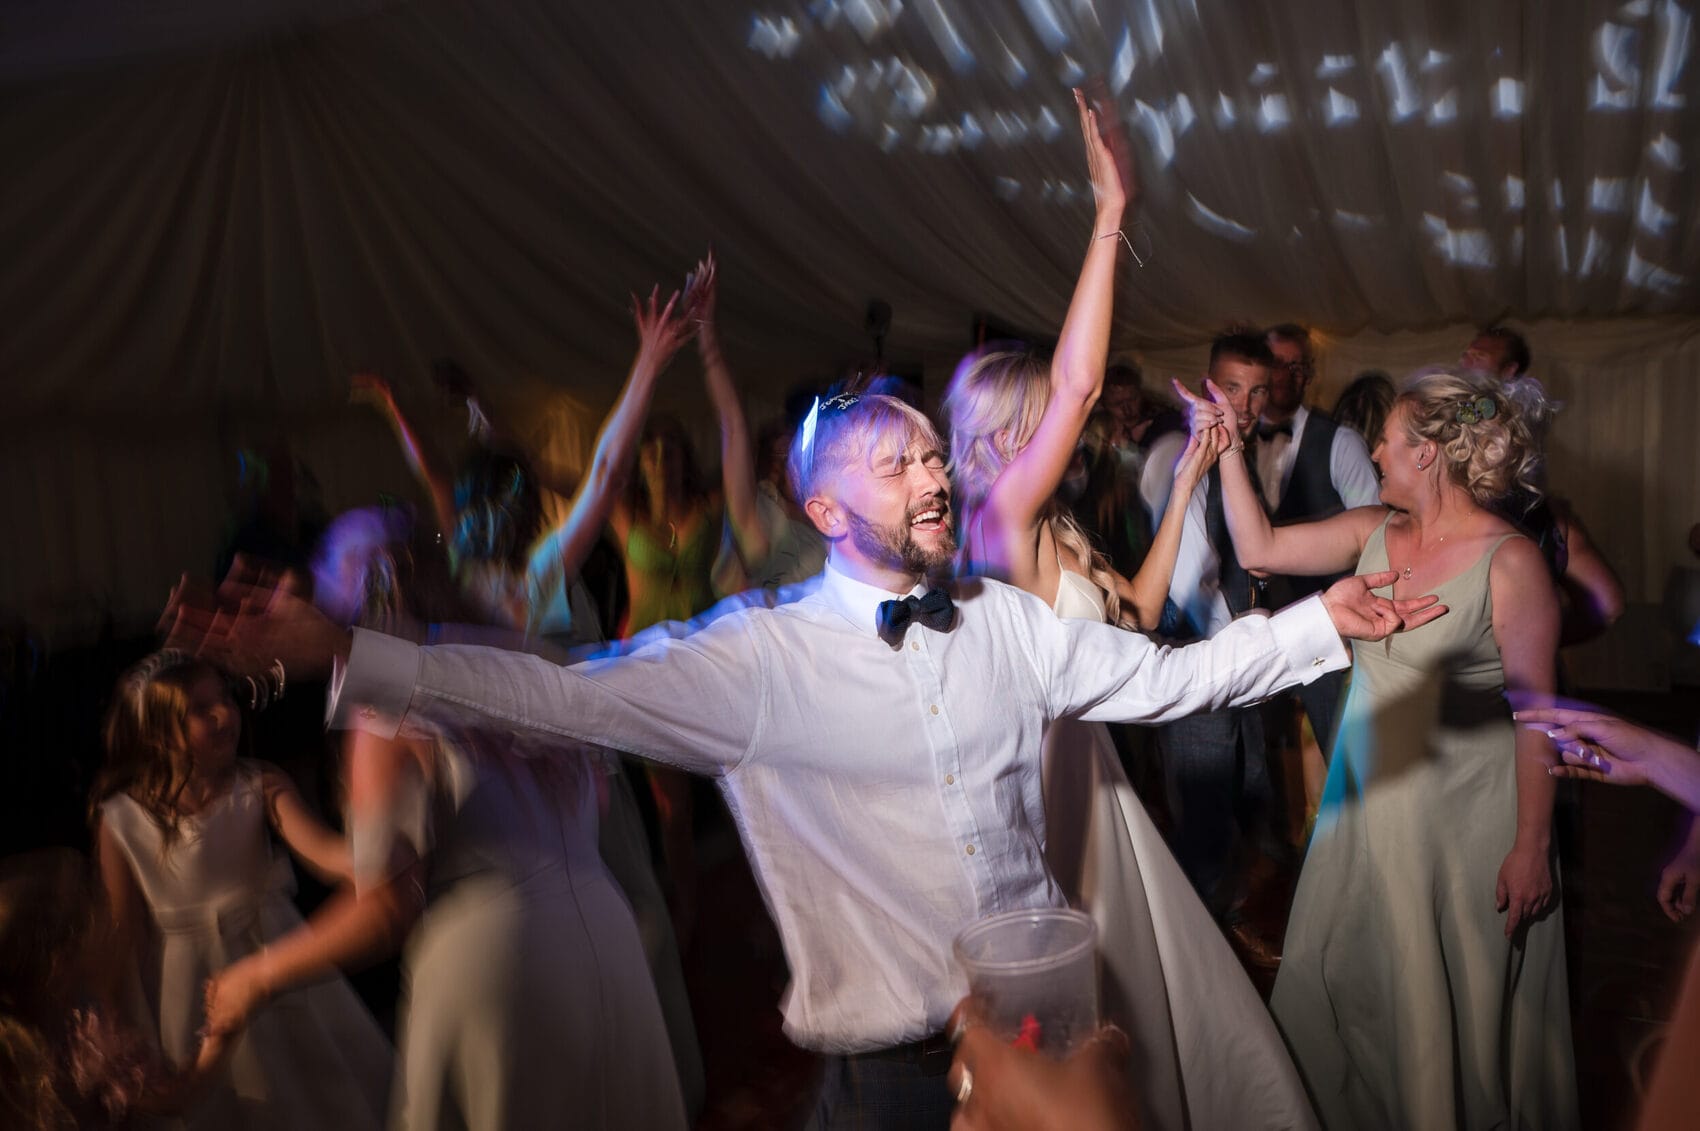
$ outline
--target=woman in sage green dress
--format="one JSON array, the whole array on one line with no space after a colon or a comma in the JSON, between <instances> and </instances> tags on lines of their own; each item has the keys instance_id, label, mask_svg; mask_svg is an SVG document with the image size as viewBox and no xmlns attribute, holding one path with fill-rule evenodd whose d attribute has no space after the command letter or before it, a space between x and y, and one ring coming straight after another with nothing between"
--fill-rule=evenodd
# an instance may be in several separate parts
<instances>
[{"instance_id":1,"label":"woman in sage green dress","mask_svg":"<svg viewBox=\"0 0 1700 1131\"><path fill-rule=\"evenodd\" d=\"M1353 673L1316 826L1297 889L1271 1005L1325 1128L1497 1128L1560 1131L1577 1125L1563 937L1551 833L1556 752L1541 732L1515 728L1503 694L1509 689L1541 695L1553 692L1560 607L1539 549L1490 509L1509 490L1530 487L1539 466L1538 425L1548 407L1536 384L1430 372L1399 395L1375 450L1385 506L1355 509L1319 522L1272 528L1252 491L1241 454L1230 447L1221 460L1229 524L1241 563L1276 573L1323 574L1356 565L1358 572L1398 571L1393 596L1436 593L1449 612L1429 625L1376 644L1355 644ZM1194 400L1199 430L1221 422L1225 407Z\"/></svg>"}]
</instances>

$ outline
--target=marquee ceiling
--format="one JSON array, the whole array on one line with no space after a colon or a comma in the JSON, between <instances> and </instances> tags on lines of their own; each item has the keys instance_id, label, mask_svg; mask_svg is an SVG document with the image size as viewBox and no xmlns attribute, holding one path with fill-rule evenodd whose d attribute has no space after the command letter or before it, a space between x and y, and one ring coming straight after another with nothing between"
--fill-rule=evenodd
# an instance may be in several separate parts
<instances>
[{"instance_id":1,"label":"marquee ceiling","mask_svg":"<svg viewBox=\"0 0 1700 1131\"><path fill-rule=\"evenodd\" d=\"M0 15L0 139L10 166L1 188L0 383L15 414L165 411L211 404L329 412L346 402L348 373L372 366L419 385L431 359L452 355L490 382L552 382L604 401L631 352L627 292L679 277L711 240L723 259L722 313L734 364L750 383L777 387L870 350L862 315L874 297L895 310L886 352L901 366L959 353L978 314L1012 329L1056 332L1092 222L1069 86L1101 74L1136 144L1144 196L1123 278L1116 345L1159 349L1204 339L1227 321L1299 318L1337 334L1511 318L1694 315L1700 310L1694 4L1674 1L1501 3L1290 0L1254 5L1207 0L897 0L388 3L31 0Z\"/></svg>"}]
</instances>

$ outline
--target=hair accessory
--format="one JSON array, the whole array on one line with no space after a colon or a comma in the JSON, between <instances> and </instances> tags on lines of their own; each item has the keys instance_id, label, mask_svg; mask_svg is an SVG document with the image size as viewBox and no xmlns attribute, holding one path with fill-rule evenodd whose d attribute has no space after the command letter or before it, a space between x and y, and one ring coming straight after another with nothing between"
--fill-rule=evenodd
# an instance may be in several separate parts
<instances>
[{"instance_id":1,"label":"hair accessory","mask_svg":"<svg viewBox=\"0 0 1700 1131\"><path fill-rule=\"evenodd\" d=\"M1482 421L1493 419L1498 413L1497 403L1492 397L1485 394L1458 404L1455 412L1455 419L1461 424L1472 425Z\"/></svg>"},{"instance_id":2,"label":"hair accessory","mask_svg":"<svg viewBox=\"0 0 1700 1131\"><path fill-rule=\"evenodd\" d=\"M845 411L857 404L860 399L859 394L844 392L830 396L823 401L819 396L815 397L811 409L801 425L801 439L800 450L804 455L808 454L812 445L818 424L819 416L822 410L837 411Z\"/></svg>"},{"instance_id":3,"label":"hair accessory","mask_svg":"<svg viewBox=\"0 0 1700 1131\"><path fill-rule=\"evenodd\" d=\"M153 680L166 671L178 668L192 659L190 653L177 649L162 649L149 655L132 668L125 681L125 693L130 699L139 723L143 721L145 689Z\"/></svg>"},{"instance_id":4,"label":"hair accessory","mask_svg":"<svg viewBox=\"0 0 1700 1131\"><path fill-rule=\"evenodd\" d=\"M801 426L801 436L800 451L805 455L809 453L815 435L821 403L820 397L816 396L806 417Z\"/></svg>"}]
</instances>

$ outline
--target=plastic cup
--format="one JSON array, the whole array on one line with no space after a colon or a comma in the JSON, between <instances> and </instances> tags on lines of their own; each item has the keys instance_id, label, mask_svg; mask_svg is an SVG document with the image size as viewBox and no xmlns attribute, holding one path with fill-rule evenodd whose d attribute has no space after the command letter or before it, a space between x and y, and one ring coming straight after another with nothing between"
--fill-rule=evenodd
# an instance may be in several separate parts
<instances>
[{"instance_id":1,"label":"plastic cup","mask_svg":"<svg viewBox=\"0 0 1700 1131\"><path fill-rule=\"evenodd\" d=\"M978 922L958 933L953 953L967 974L970 992L978 999L986 1022L1011 1042L1060 1058L1098 1029L1098 984L1096 954L1096 927L1089 914L1067 909L1035 909L1000 914Z\"/></svg>"}]
</instances>

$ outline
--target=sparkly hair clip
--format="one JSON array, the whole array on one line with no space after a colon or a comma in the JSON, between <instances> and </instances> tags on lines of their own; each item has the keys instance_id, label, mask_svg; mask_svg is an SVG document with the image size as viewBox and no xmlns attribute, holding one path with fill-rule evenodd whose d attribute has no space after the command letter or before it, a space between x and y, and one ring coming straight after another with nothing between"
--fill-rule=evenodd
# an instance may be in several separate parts
<instances>
[{"instance_id":1,"label":"sparkly hair clip","mask_svg":"<svg viewBox=\"0 0 1700 1131\"><path fill-rule=\"evenodd\" d=\"M816 430L821 403L820 397L816 396L806 417L801 426L801 438L800 449L803 454L807 455L810 451Z\"/></svg>"},{"instance_id":2,"label":"sparkly hair clip","mask_svg":"<svg viewBox=\"0 0 1700 1131\"><path fill-rule=\"evenodd\" d=\"M1490 420L1498 415L1498 407L1496 401L1491 397L1485 394L1462 402L1455 408L1455 418L1458 422L1467 425L1472 425L1482 421Z\"/></svg>"},{"instance_id":3,"label":"sparkly hair clip","mask_svg":"<svg viewBox=\"0 0 1700 1131\"><path fill-rule=\"evenodd\" d=\"M860 398L857 394L845 392L833 395L823 401L819 396L815 397L810 410L801 426L800 451L807 455L811 449L822 410L841 412L847 410L857 404Z\"/></svg>"}]
</instances>

